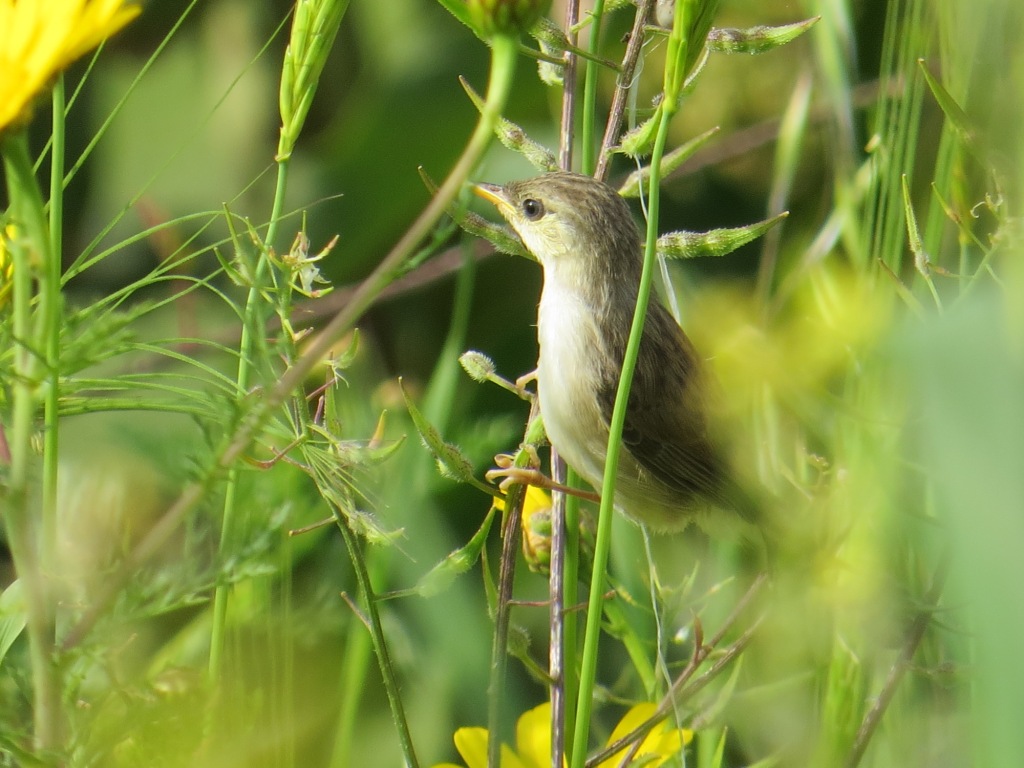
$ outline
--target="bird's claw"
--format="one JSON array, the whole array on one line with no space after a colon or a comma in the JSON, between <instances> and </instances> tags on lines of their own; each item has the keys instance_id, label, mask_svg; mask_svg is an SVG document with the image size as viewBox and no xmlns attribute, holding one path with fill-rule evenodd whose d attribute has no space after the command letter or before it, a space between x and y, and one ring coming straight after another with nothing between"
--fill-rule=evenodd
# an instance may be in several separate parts
<instances>
[{"instance_id":1,"label":"bird's claw","mask_svg":"<svg viewBox=\"0 0 1024 768\"><path fill-rule=\"evenodd\" d=\"M532 399L534 393L526 389L527 385L533 382L536 382L538 378L538 370L535 369L517 378L514 383L516 390L528 399Z\"/></svg>"},{"instance_id":2,"label":"bird's claw","mask_svg":"<svg viewBox=\"0 0 1024 768\"><path fill-rule=\"evenodd\" d=\"M551 480L539 470L527 467L508 466L503 468L500 466L485 473L486 479L492 483L501 478L498 487L503 493L507 493L510 486L517 484L537 486L543 488L550 487Z\"/></svg>"},{"instance_id":3,"label":"bird's claw","mask_svg":"<svg viewBox=\"0 0 1024 768\"><path fill-rule=\"evenodd\" d=\"M529 460L528 466L524 467L515 466L517 457L511 454L497 454L494 458L495 468L485 473L485 478L492 483L499 478L503 478L497 487L503 492L507 492L508 487L513 484L537 485L544 488L551 481L539 471L541 463L535 447L531 444L523 444L520 449L520 453L525 452Z\"/></svg>"}]
</instances>

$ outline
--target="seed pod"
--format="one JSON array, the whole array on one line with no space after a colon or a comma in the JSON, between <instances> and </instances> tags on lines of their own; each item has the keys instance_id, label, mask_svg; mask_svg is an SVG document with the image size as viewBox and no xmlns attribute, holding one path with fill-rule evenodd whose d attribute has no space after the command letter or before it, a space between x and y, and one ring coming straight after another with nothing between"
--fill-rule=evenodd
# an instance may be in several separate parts
<instances>
[{"instance_id":1,"label":"seed pod","mask_svg":"<svg viewBox=\"0 0 1024 768\"><path fill-rule=\"evenodd\" d=\"M487 37L501 34L516 35L529 29L550 6L550 0L467 0L467 6L474 24Z\"/></svg>"}]
</instances>

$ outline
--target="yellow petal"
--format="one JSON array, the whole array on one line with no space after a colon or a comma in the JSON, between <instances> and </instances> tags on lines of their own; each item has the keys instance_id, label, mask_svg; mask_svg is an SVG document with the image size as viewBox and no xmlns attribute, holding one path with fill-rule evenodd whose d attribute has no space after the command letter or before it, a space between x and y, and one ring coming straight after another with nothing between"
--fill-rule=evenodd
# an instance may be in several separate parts
<instances>
[{"instance_id":1,"label":"yellow petal","mask_svg":"<svg viewBox=\"0 0 1024 768\"><path fill-rule=\"evenodd\" d=\"M518 719L516 729L516 744L519 757L529 768L549 768L551 760L551 707L550 702L546 702L526 712Z\"/></svg>"},{"instance_id":2,"label":"yellow petal","mask_svg":"<svg viewBox=\"0 0 1024 768\"><path fill-rule=\"evenodd\" d=\"M488 731L484 728L474 727L464 727L457 730L454 735L454 743L459 753L466 762L468 768L487 768Z\"/></svg>"},{"instance_id":3,"label":"yellow petal","mask_svg":"<svg viewBox=\"0 0 1024 768\"><path fill-rule=\"evenodd\" d=\"M21 120L27 120L34 102L63 69L117 31L141 11L138 4L124 0L0 0L0 131Z\"/></svg>"},{"instance_id":4,"label":"yellow petal","mask_svg":"<svg viewBox=\"0 0 1024 768\"><path fill-rule=\"evenodd\" d=\"M647 756L646 766L659 766L679 752L692 740L693 734L691 730L674 728L666 721L654 727L642 742L636 757ZM657 704L646 702L634 706L627 712L616 726L608 740L609 745L637 728L653 717L657 710ZM600 764L600 768L612 768L619 765L628 748L624 748Z\"/></svg>"}]
</instances>

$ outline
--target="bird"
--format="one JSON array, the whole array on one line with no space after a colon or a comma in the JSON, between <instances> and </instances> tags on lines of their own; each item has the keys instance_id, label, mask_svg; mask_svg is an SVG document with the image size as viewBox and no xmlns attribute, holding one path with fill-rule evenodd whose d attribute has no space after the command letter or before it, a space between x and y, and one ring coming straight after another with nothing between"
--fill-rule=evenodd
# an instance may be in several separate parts
<instances>
[{"instance_id":1,"label":"bird","mask_svg":"<svg viewBox=\"0 0 1024 768\"><path fill-rule=\"evenodd\" d=\"M473 191L493 204L544 270L537 320L539 356L536 374L540 411L550 443L582 478L598 490L602 484L612 414L637 300L643 265L642 238L626 201L611 186L589 176L561 170L501 185L477 183ZM710 377L703 360L673 316L653 297L648 306L627 408L616 475L614 506L623 514L657 532L676 532L695 522L704 530L715 528L721 517L730 517L744 525L755 524L756 505L729 475L722 447L709 429Z\"/></svg>"}]
</instances>

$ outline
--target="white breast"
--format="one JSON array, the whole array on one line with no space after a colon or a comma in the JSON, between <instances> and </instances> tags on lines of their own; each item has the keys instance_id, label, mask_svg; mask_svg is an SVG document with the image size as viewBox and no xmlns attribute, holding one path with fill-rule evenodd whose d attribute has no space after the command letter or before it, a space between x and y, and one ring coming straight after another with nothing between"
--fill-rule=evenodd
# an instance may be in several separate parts
<instances>
[{"instance_id":1,"label":"white breast","mask_svg":"<svg viewBox=\"0 0 1024 768\"><path fill-rule=\"evenodd\" d=\"M607 443L607 432L603 424L593 388L597 379L594 371L597 359L598 339L591 312L577 293L565 289L556 276L547 271L538 316L538 335L540 350L538 369L538 390L542 415L550 441L564 458L583 478L596 487L600 486Z\"/></svg>"}]
</instances>

